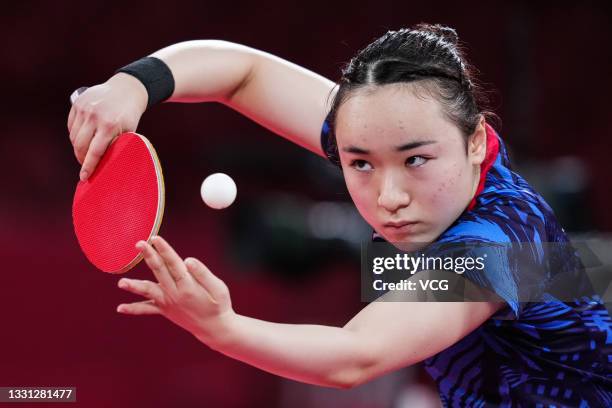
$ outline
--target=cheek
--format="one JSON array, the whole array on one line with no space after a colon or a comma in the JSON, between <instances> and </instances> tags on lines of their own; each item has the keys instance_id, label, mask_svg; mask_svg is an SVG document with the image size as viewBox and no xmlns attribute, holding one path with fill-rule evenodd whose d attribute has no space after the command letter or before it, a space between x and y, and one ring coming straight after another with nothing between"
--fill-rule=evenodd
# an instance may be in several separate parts
<instances>
[{"instance_id":1,"label":"cheek","mask_svg":"<svg viewBox=\"0 0 612 408\"><path fill-rule=\"evenodd\" d=\"M377 200L374 187L368 183L364 183L362 179L353 175L350 172L345 174L345 182L349 193L356 207L364 219L368 221L374 217L369 214L374 214Z\"/></svg>"},{"instance_id":2,"label":"cheek","mask_svg":"<svg viewBox=\"0 0 612 408\"><path fill-rule=\"evenodd\" d=\"M436 173L434 177L430 180L428 192L428 201L432 209L451 209L461 204L465 195L469 194L469 187L466 183L466 173L464 167L458 163L454 163L440 169Z\"/></svg>"}]
</instances>

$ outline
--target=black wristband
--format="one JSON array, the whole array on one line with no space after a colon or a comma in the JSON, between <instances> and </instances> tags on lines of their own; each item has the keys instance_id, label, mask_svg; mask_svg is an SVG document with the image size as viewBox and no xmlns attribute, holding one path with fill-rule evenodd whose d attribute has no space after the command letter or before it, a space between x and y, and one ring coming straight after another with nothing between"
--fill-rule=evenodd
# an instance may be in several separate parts
<instances>
[{"instance_id":1,"label":"black wristband","mask_svg":"<svg viewBox=\"0 0 612 408\"><path fill-rule=\"evenodd\" d=\"M167 65L160 59L153 57L144 57L117 70L116 73L122 72L133 76L141 82L147 90L148 96L147 108L151 106L167 99L173 94L175 85L174 79L172 73Z\"/></svg>"}]
</instances>

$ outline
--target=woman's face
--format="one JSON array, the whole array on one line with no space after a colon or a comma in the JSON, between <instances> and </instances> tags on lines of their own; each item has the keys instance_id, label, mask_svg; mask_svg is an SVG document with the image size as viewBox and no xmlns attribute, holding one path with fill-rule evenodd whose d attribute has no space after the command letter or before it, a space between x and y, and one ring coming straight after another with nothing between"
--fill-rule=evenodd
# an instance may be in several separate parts
<instances>
[{"instance_id":1,"label":"woman's face","mask_svg":"<svg viewBox=\"0 0 612 408\"><path fill-rule=\"evenodd\" d=\"M438 102L424 92L418 96L414 94L414 84L394 84L356 91L342 104L337 114L335 132L342 167L348 190L357 208L366 221L389 242L418 243L431 243L459 217L469 204L477 189L480 174L479 169L485 155L486 136L483 119L468 140L467 154L464 137L459 129L443 115L442 108Z\"/></svg>"}]
</instances>

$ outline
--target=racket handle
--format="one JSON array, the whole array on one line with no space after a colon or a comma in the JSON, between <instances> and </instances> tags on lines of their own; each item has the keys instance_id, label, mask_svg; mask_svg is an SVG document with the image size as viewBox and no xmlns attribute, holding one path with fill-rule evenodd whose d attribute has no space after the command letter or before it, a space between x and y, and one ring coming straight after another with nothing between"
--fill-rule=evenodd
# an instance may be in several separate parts
<instances>
[{"instance_id":1,"label":"racket handle","mask_svg":"<svg viewBox=\"0 0 612 408\"><path fill-rule=\"evenodd\" d=\"M70 100L71 104L74 104L77 98L89 88L84 86L77 89L70 95Z\"/></svg>"}]
</instances>

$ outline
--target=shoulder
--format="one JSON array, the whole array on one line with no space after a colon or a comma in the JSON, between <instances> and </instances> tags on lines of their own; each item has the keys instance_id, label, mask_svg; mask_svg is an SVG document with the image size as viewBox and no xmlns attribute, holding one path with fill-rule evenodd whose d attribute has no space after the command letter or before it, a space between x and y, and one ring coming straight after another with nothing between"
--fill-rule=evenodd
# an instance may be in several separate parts
<instances>
[{"instance_id":1,"label":"shoulder","mask_svg":"<svg viewBox=\"0 0 612 408\"><path fill-rule=\"evenodd\" d=\"M483 189L474 200L475 205L463 213L438 239L443 241L454 240L472 240L490 242L542 242L562 240L563 230L559 225L552 209L541 195L522 177L517 173L510 169L501 140L502 149L493 166L487 172Z\"/></svg>"},{"instance_id":2,"label":"shoulder","mask_svg":"<svg viewBox=\"0 0 612 408\"><path fill-rule=\"evenodd\" d=\"M467 248L459 245L459 254L464 253L474 257L484 255L487 260L485 269L481 271L467 271L463 277L496 294L506 302L508 307L499 315L511 319L518 319L524 307L525 299L535 299L539 296L541 280L545 273L546 260L542 249L548 242L559 241L566 241L565 233L558 224L552 210L541 196L519 175L503 166L498 166L502 171L488 173L486 186L477 198L475 207L465 212L436 240L437 244L452 244L449 248L457 253L455 244L468 244Z\"/></svg>"},{"instance_id":3,"label":"shoulder","mask_svg":"<svg viewBox=\"0 0 612 408\"><path fill-rule=\"evenodd\" d=\"M510 194L517 192L512 190L507 194L496 192L494 197L483 197L480 201L487 201L472 210L464 212L437 240L442 242L464 240L483 242L507 243L512 242L545 242L549 239L547 226L549 222L554 221L552 214L542 203L529 197Z\"/></svg>"}]
</instances>

